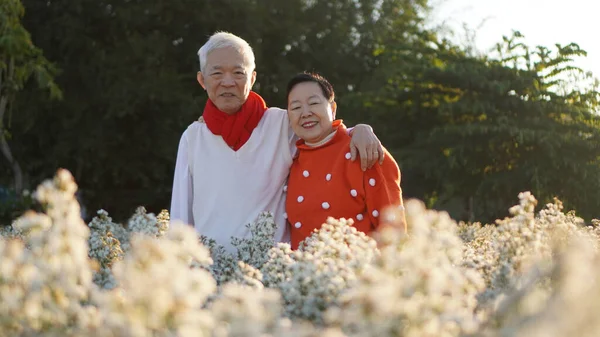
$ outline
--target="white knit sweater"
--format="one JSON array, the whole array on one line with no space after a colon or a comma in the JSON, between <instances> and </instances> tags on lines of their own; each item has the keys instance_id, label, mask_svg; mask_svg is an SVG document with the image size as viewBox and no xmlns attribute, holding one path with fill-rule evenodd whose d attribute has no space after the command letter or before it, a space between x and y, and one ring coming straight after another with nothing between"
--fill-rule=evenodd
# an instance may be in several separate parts
<instances>
[{"instance_id":1,"label":"white knit sweater","mask_svg":"<svg viewBox=\"0 0 600 337\"><path fill-rule=\"evenodd\" d=\"M275 238L278 242L289 242L289 233L284 216L285 208L285 186L294 154L296 150L295 143L297 139L290 127L286 111L278 108L269 108L244 146L237 151L233 151L225 142L222 137L212 134L205 123L193 122L182 135L179 146L176 164L171 205L171 221L179 220L194 226L198 233L214 239L232 253L231 237L249 237L249 232L245 226L254 221L260 212L269 211L273 213L278 226Z\"/></svg>"}]
</instances>

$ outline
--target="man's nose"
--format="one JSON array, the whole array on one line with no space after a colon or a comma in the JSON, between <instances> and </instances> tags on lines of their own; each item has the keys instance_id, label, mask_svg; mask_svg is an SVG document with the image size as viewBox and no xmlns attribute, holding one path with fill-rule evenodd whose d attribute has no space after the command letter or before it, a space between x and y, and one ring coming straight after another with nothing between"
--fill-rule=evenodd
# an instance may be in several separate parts
<instances>
[{"instance_id":1,"label":"man's nose","mask_svg":"<svg viewBox=\"0 0 600 337\"><path fill-rule=\"evenodd\" d=\"M225 86L233 86L235 83L235 81L232 75L228 74L225 74L221 82L222 85Z\"/></svg>"}]
</instances>

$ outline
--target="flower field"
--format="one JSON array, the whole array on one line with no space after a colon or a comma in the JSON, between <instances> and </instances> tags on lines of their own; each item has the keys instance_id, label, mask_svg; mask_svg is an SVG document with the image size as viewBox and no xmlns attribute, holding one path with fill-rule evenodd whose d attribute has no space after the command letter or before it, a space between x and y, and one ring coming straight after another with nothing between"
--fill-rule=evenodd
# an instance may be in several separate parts
<instances>
[{"instance_id":1,"label":"flower field","mask_svg":"<svg viewBox=\"0 0 600 337\"><path fill-rule=\"evenodd\" d=\"M390 224L371 238L356 231L348 221L331 219L294 251L286 244L276 244L273 239L275 225L269 213L262 214L248 228L252 236L247 239L231 239L238 252L231 255L208 238L199 237L191 226L170 222L166 210L156 216L139 207L126 224L116 224L103 209L88 225L81 219L79 205L75 199L77 186L68 170L60 170L54 178L41 184L34 195L45 212L27 212L0 232L0 336L216 336L326 336L437 336L600 336L600 320L596 319L600 308L600 228L597 220L588 226L572 212L565 212L559 200L539 208L534 196L527 192L521 193L505 219L498 220L493 225L456 223L446 213L426 209L422 201L408 200L405 204L409 231L408 236L395 228L393 210L383 214Z\"/></svg>"}]
</instances>

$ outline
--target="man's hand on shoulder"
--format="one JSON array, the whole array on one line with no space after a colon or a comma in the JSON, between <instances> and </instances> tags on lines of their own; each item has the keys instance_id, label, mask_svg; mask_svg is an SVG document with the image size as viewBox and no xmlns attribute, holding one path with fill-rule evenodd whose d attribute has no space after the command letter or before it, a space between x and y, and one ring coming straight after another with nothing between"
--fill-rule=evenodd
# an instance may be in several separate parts
<instances>
[{"instance_id":1,"label":"man's hand on shoulder","mask_svg":"<svg viewBox=\"0 0 600 337\"><path fill-rule=\"evenodd\" d=\"M367 168L371 168L378 160L381 165L385 157L385 155L382 144L374 133L372 127L365 124L358 124L352 129L351 136L350 150L351 152L351 160L355 162L358 153L361 163L361 168L364 172Z\"/></svg>"}]
</instances>

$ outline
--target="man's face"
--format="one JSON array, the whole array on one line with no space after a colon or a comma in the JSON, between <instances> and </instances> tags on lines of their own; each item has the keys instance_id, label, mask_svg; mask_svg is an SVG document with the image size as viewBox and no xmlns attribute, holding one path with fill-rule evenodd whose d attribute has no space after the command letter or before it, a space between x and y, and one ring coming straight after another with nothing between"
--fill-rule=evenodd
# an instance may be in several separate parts
<instances>
[{"instance_id":1,"label":"man's face","mask_svg":"<svg viewBox=\"0 0 600 337\"><path fill-rule=\"evenodd\" d=\"M256 71L251 71L246 61L241 53L235 49L230 47L225 47L214 50L208 53L204 72L199 72L197 78L202 87L206 90L211 101L222 111L228 114L233 114L239 111L241 107L245 102L254 83L256 78Z\"/></svg>"}]
</instances>

